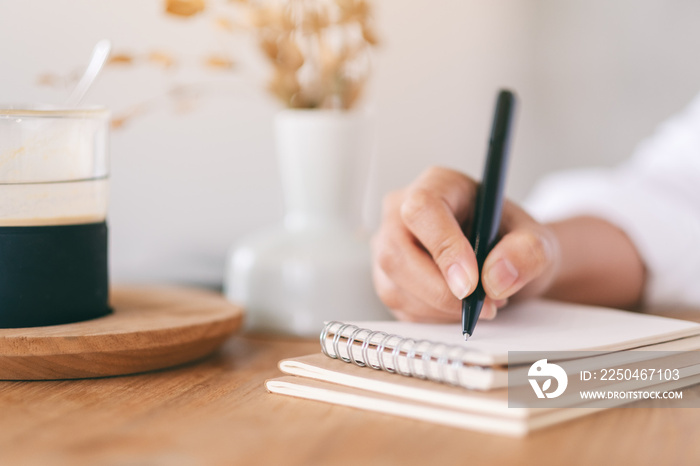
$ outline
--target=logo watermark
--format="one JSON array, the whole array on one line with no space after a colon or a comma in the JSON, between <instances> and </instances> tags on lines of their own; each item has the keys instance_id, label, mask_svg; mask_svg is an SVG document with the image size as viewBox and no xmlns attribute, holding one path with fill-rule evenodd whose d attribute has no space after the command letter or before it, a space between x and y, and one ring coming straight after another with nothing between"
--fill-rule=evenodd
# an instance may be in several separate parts
<instances>
[{"instance_id":1,"label":"logo watermark","mask_svg":"<svg viewBox=\"0 0 700 466\"><path fill-rule=\"evenodd\" d=\"M541 359L532 364L528 372L528 377L536 377L528 380L538 398L555 398L564 393L568 384L568 377L563 368L556 364L548 363L546 359ZM555 390L551 392L546 391L551 387L552 380L556 380L557 384ZM546 377L541 387L536 379Z\"/></svg>"},{"instance_id":2,"label":"logo watermark","mask_svg":"<svg viewBox=\"0 0 700 466\"><path fill-rule=\"evenodd\" d=\"M508 389L509 407L542 408L606 408L618 406L641 407L700 407L700 351L668 352L641 350L633 350L609 353L603 352L510 352L508 364ZM692 391L689 396L684 396L685 391Z\"/></svg>"}]
</instances>

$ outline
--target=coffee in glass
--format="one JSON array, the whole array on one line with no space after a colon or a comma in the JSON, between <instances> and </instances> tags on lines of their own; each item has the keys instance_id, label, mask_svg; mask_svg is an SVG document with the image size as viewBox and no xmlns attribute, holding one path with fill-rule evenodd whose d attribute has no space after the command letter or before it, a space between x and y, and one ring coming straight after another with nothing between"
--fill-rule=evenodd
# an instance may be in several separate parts
<instances>
[{"instance_id":1,"label":"coffee in glass","mask_svg":"<svg viewBox=\"0 0 700 466\"><path fill-rule=\"evenodd\" d=\"M107 227L106 223L108 187L108 112L101 108L77 109L56 109L0 107L0 328L44 326L80 321L102 316L110 313L108 301Z\"/></svg>"}]
</instances>

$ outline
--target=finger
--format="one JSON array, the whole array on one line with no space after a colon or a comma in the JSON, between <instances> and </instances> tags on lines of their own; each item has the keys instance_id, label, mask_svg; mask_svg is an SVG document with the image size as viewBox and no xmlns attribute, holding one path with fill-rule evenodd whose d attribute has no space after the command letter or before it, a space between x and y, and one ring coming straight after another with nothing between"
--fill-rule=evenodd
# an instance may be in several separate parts
<instances>
[{"instance_id":1,"label":"finger","mask_svg":"<svg viewBox=\"0 0 700 466\"><path fill-rule=\"evenodd\" d=\"M445 323L443 324L456 323L457 320L445 318L432 317L428 317L424 314L414 314L405 312L398 310L390 310L395 317L399 320L408 322L423 323Z\"/></svg>"},{"instance_id":2,"label":"finger","mask_svg":"<svg viewBox=\"0 0 700 466\"><path fill-rule=\"evenodd\" d=\"M450 171L431 171L427 176L421 177L415 185L409 189L400 210L401 220L412 234L429 253L456 298L462 299L476 288L478 273L476 259L471 245L465 236L460 225L460 219L465 217L471 209L470 202L474 197L474 188L467 178Z\"/></svg>"},{"instance_id":3,"label":"finger","mask_svg":"<svg viewBox=\"0 0 700 466\"><path fill-rule=\"evenodd\" d=\"M421 189L429 191L444 200L460 225L473 217L477 188L477 184L467 176L457 171L439 167L431 167L423 172L409 187L404 195L413 189Z\"/></svg>"},{"instance_id":4,"label":"finger","mask_svg":"<svg viewBox=\"0 0 700 466\"><path fill-rule=\"evenodd\" d=\"M548 231L533 224L529 227L514 230L504 236L496 245L486 258L482 273L482 284L487 295L493 299L504 299L510 297L529 283L553 268L556 244L554 239Z\"/></svg>"},{"instance_id":5,"label":"finger","mask_svg":"<svg viewBox=\"0 0 700 466\"><path fill-rule=\"evenodd\" d=\"M508 299L500 299L496 300L493 300L495 307L496 305L497 310L499 310L501 309L507 305L509 301Z\"/></svg>"},{"instance_id":6,"label":"finger","mask_svg":"<svg viewBox=\"0 0 700 466\"><path fill-rule=\"evenodd\" d=\"M493 320L496 316L497 312L497 308L493 300L487 297L484 301L479 317L479 320L483 319L484 320Z\"/></svg>"},{"instance_id":7,"label":"finger","mask_svg":"<svg viewBox=\"0 0 700 466\"><path fill-rule=\"evenodd\" d=\"M507 299L495 300L488 297L484 301L479 319L489 320L493 320L496 316L499 310L506 305L508 301Z\"/></svg>"},{"instance_id":8,"label":"finger","mask_svg":"<svg viewBox=\"0 0 700 466\"><path fill-rule=\"evenodd\" d=\"M439 269L427 253L413 242L411 236L397 232L390 237L385 233L379 232L372 243L372 247L375 265L401 290L410 290L410 294L446 314L455 315L459 313L460 305L460 300L455 297L448 287Z\"/></svg>"},{"instance_id":9,"label":"finger","mask_svg":"<svg viewBox=\"0 0 700 466\"><path fill-rule=\"evenodd\" d=\"M454 313L454 315L447 314L440 310L433 307L407 292L400 289L378 266L373 266L373 277L374 285L378 295L382 301L398 319L406 321L423 322L456 322L459 318L459 312Z\"/></svg>"},{"instance_id":10,"label":"finger","mask_svg":"<svg viewBox=\"0 0 700 466\"><path fill-rule=\"evenodd\" d=\"M398 212L398 206L404 197L391 194L385 200L383 221L381 229L372 239L372 246L373 264L377 265L391 280L399 288L406 291L431 307L448 314L451 320L460 314L460 301L449 289L442 274L430 256L419 244L403 223Z\"/></svg>"}]
</instances>

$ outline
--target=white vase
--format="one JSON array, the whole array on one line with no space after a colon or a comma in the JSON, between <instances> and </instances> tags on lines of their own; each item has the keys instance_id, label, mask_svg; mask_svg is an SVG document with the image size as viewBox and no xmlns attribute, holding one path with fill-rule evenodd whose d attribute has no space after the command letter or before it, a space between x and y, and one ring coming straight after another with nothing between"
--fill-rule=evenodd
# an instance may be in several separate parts
<instances>
[{"instance_id":1,"label":"white vase","mask_svg":"<svg viewBox=\"0 0 700 466\"><path fill-rule=\"evenodd\" d=\"M389 318L389 314L378 299L372 287L368 238L360 232L360 215L371 150L368 119L363 113L311 110L285 110L276 117L275 130L278 158L285 200L285 215L283 224L249 236L236 244L230 253L224 291L230 300L244 305L247 312L247 328L251 330L306 336L318 336L325 320L376 320Z\"/></svg>"}]
</instances>

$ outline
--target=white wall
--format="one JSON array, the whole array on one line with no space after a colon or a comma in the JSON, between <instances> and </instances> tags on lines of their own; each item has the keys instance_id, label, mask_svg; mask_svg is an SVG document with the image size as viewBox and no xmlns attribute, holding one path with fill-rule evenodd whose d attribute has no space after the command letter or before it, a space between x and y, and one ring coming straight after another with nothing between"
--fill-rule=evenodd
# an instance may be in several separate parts
<instances>
[{"instance_id":1,"label":"white wall","mask_svg":"<svg viewBox=\"0 0 700 466\"><path fill-rule=\"evenodd\" d=\"M376 67L366 104L373 109L378 130L377 157L371 183L367 217L371 226L376 224L381 194L407 183L429 164L447 165L479 176L495 91L501 86L512 86L522 98L508 192L520 199L539 175L553 169L594 164L611 164L628 156L637 141L649 133L656 123L681 107L700 87L700 27L700 3L679 0L551 1L543 0L435 0L431 1L377 0L377 19L383 44L376 57ZM117 112L181 83L206 83L194 112L179 114L165 101L112 136L111 260L115 280L153 280L217 284L221 279L226 248L236 237L281 219L282 203L274 158L271 123L278 104L262 91L266 67L251 44L215 33L207 22L164 18L159 1L125 0L0 0L0 102L61 102L70 91L37 86L36 80L43 72L65 73L81 68L95 41L108 36L119 50L147 52L158 48L176 53L185 64L168 73L150 66L107 70L88 95L89 102L105 104ZM204 71L196 64L209 51L232 53L240 65L234 73Z\"/></svg>"},{"instance_id":2,"label":"white wall","mask_svg":"<svg viewBox=\"0 0 700 466\"><path fill-rule=\"evenodd\" d=\"M648 136L659 122L678 111L700 91L700 30L697 20L700 16L700 2L677 0L597 0L560 2L541 0L537 4L531 29L535 43L533 58L533 79L537 87L538 131L537 142L530 153L540 170L585 165L609 164L627 157L640 139Z\"/></svg>"}]
</instances>

